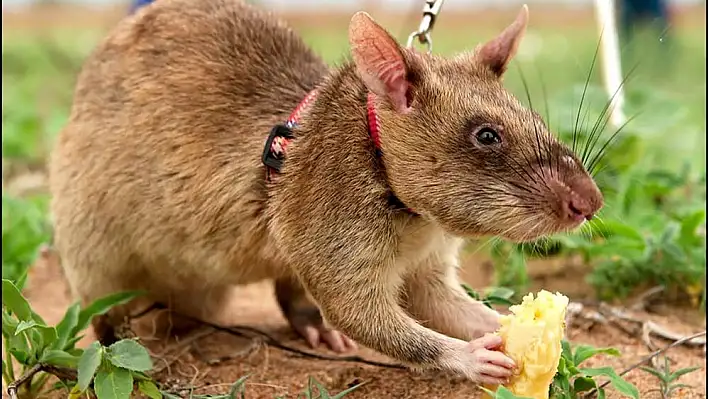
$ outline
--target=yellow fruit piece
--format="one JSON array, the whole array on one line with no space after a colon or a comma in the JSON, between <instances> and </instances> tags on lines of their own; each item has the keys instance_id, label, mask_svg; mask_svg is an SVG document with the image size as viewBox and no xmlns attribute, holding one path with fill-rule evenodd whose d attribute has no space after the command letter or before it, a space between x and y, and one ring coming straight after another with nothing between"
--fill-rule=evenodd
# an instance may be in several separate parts
<instances>
[{"instance_id":1,"label":"yellow fruit piece","mask_svg":"<svg viewBox=\"0 0 708 399\"><path fill-rule=\"evenodd\" d=\"M535 297L532 292L524 297L521 304L510 306L511 315L501 316L500 321L501 327L497 333L502 337L504 352L516 362L518 369L518 374L511 378L509 383L504 386L517 396L538 399L548 399L549 387L556 372L562 351L561 342L564 336L565 326L565 313L569 301L567 297L559 293L553 294L542 289Z\"/></svg>"}]
</instances>

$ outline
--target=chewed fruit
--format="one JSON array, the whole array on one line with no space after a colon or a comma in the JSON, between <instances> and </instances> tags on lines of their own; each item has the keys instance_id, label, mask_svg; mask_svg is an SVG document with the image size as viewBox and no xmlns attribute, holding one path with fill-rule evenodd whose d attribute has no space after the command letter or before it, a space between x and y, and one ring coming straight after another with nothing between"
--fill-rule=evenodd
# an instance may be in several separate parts
<instances>
[{"instance_id":1,"label":"chewed fruit","mask_svg":"<svg viewBox=\"0 0 708 399\"><path fill-rule=\"evenodd\" d=\"M504 386L517 396L538 399L549 399L549 387L556 372L562 351L561 341L564 337L566 308L569 302L567 297L559 293L553 294L542 289L535 298L532 292L524 297L521 304L509 307L512 314L501 316L500 321L501 326L497 333L502 337L504 352L516 362L519 372Z\"/></svg>"}]
</instances>

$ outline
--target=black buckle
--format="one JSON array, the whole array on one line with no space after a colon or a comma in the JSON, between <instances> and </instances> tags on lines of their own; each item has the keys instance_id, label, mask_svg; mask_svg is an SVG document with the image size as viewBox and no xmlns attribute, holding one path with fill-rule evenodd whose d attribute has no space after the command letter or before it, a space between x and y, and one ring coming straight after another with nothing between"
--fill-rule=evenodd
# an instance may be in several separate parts
<instances>
[{"instance_id":1,"label":"black buckle","mask_svg":"<svg viewBox=\"0 0 708 399\"><path fill-rule=\"evenodd\" d=\"M278 137L283 137L287 139L293 139L295 138L290 128L283 124L279 124L274 126L269 135L266 141L262 157L262 163L267 166L279 172L282 167L284 155L279 157L272 153L271 148L273 141Z\"/></svg>"}]
</instances>

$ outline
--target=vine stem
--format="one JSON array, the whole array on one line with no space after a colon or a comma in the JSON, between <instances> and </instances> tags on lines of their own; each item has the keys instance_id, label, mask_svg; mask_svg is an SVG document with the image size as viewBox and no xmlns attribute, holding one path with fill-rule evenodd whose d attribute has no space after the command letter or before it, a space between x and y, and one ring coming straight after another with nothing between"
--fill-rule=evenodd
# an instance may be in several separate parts
<instances>
[{"instance_id":1,"label":"vine stem","mask_svg":"<svg viewBox=\"0 0 708 399\"><path fill-rule=\"evenodd\" d=\"M16 399L18 398L17 394L20 387L31 380L38 372L47 372L61 379L74 380L77 378L77 373L75 370L42 363L38 363L33 366L18 379L9 384L7 388L7 392L10 398L11 399Z\"/></svg>"},{"instance_id":2,"label":"vine stem","mask_svg":"<svg viewBox=\"0 0 708 399\"><path fill-rule=\"evenodd\" d=\"M662 354L675 347L699 337L707 335L705 329L704 331L688 336L682 338L672 343L661 349L657 350L653 352L634 364L630 366L621 372L618 376L623 376L633 370L639 367L654 358ZM586 394L585 397L589 397L597 392L597 389L593 389ZM597 388L602 389L611 383L611 381L606 381Z\"/></svg>"},{"instance_id":3,"label":"vine stem","mask_svg":"<svg viewBox=\"0 0 708 399\"><path fill-rule=\"evenodd\" d=\"M36 374L42 370L42 364L35 364L24 374L18 379L9 384L7 388L7 392L11 399L17 399L17 392L20 386L21 386L33 378Z\"/></svg>"}]
</instances>

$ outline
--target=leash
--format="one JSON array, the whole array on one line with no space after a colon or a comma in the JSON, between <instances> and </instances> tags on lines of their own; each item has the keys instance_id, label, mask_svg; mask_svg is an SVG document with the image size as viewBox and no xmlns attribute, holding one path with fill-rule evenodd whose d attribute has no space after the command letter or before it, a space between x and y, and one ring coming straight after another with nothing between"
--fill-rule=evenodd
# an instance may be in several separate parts
<instances>
[{"instance_id":1,"label":"leash","mask_svg":"<svg viewBox=\"0 0 708 399\"><path fill-rule=\"evenodd\" d=\"M441 11L444 0L427 0L423 8L423 16L420 24L418 30L414 31L408 36L407 47L412 48L413 46L414 39L418 39L419 43L426 46L428 53L432 53L432 36L431 34L438 15Z\"/></svg>"}]
</instances>

